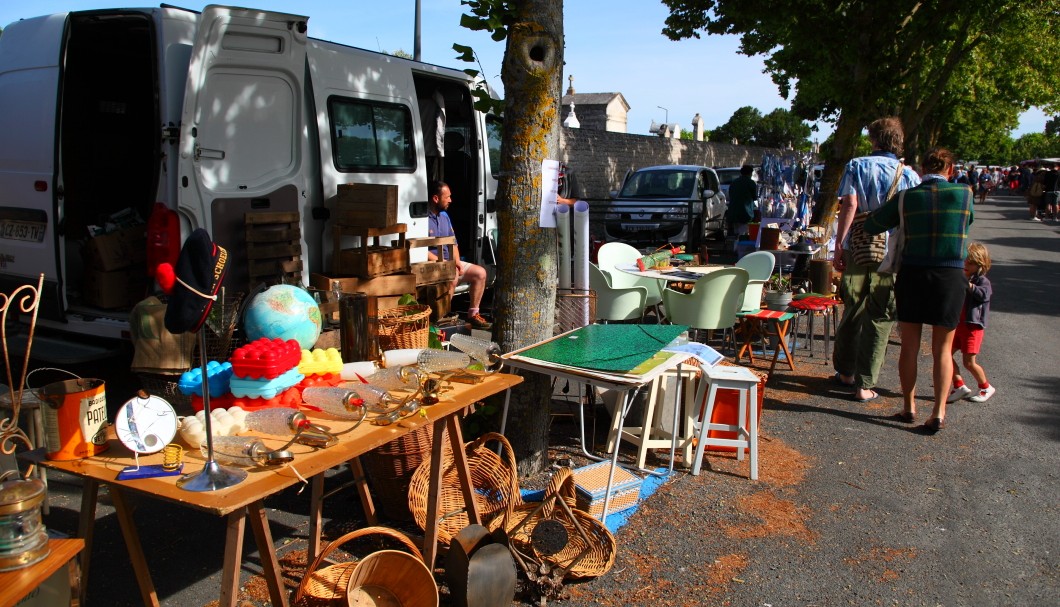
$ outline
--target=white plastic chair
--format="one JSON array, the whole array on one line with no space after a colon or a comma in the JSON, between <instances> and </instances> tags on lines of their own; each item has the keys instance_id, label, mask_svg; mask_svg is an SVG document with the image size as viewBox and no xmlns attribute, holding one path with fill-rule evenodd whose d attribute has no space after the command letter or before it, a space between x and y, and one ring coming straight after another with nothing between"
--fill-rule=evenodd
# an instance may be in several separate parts
<instances>
[{"instance_id":1,"label":"white plastic chair","mask_svg":"<svg viewBox=\"0 0 1060 607\"><path fill-rule=\"evenodd\" d=\"M613 287L609 275L600 269L597 265L590 263L589 268L590 287L596 294L596 316L597 320L616 321L639 320L643 318L647 294L647 290L644 286Z\"/></svg>"},{"instance_id":2,"label":"white plastic chair","mask_svg":"<svg viewBox=\"0 0 1060 607\"><path fill-rule=\"evenodd\" d=\"M610 242L601 246L597 253L597 263L600 269L610 275L610 282L613 287L620 288L635 286L641 286L647 288L647 297L645 307L654 307L658 318L662 317L659 307L662 302L662 290L665 286L665 281L638 276L616 269L616 265L623 265L634 264L642 255L640 251L628 244L619 242Z\"/></svg>"},{"instance_id":3,"label":"white plastic chair","mask_svg":"<svg viewBox=\"0 0 1060 607\"><path fill-rule=\"evenodd\" d=\"M749 277L739 311L746 312L761 309L761 305L764 287L772 273L775 265L775 256L767 251L758 251L749 254L737 261L735 265L746 270Z\"/></svg>"}]
</instances>

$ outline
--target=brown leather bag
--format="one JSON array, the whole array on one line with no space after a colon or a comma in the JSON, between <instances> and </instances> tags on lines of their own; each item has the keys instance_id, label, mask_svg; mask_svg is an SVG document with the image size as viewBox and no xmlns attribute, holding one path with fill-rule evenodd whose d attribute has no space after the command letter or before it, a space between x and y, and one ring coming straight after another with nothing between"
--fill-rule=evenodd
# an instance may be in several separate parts
<instances>
[{"instance_id":1,"label":"brown leather bag","mask_svg":"<svg viewBox=\"0 0 1060 607\"><path fill-rule=\"evenodd\" d=\"M887 237L885 232L873 235L867 234L864 230L864 223L870 212L856 214L852 222L850 230L850 252L855 262L860 265L877 265L883 260L887 250ZM884 201L889 200L897 191L904 169L904 164L900 162L897 168L893 182Z\"/></svg>"}]
</instances>

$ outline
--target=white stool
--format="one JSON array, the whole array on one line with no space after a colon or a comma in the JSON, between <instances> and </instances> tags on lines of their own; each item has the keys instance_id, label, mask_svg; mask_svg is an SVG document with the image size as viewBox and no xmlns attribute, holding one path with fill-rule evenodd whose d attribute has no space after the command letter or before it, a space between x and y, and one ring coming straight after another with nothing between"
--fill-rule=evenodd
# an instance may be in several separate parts
<instances>
[{"instance_id":1,"label":"white stool","mask_svg":"<svg viewBox=\"0 0 1060 607\"><path fill-rule=\"evenodd\" d=\"M704 381L701 381L696 395L696 403L703 402L704 392L709 384L706 408L700 426L696 451L693 459L692 476L700 473L705 449L709 440L711 445L736 447L737 451L737 459L743 461L745 448L750 451L750 478L756 481L758 477L758 443L757 410L759 378L747 368L732 366L717 366L704 371ZM739 406L738 421L736 425L711 423L718 388L725 388L737 390L739 394ZM709 430L736 432L738 438L709 438Z\"/></svg>"}]
</instances>

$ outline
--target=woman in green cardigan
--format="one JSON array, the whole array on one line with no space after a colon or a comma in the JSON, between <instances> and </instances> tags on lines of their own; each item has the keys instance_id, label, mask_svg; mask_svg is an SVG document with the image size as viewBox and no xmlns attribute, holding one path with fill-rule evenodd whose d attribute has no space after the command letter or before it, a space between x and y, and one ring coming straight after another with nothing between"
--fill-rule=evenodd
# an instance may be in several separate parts
<instances>
[{"instance_id":1,"label":"woman in green cardigan","mask_svg":"<svg viewBox=\"0 0 1060 607\"><path fill-rule=\"evenodd\" d=\"M950 389L953 362L951 348L955 328L958 324L966 286L963 267L967 251L969 228L973 220L973 192L968 185L948 182L954 171L954 155L944 148L935 148L928 153L923 164L922 183L893 197L869 216L865 223L866 233L879 233L900 226L904 236L900 267L895 282L895 294L901 341L899 372L904 402L904 410L895 417L906 423L914 423L916 416L915 386L922 329L924 323L932 327L934 406L931 416L921 428L927 433L934 434L945 426L946 402Z\"/></svg>"}]
</instances>

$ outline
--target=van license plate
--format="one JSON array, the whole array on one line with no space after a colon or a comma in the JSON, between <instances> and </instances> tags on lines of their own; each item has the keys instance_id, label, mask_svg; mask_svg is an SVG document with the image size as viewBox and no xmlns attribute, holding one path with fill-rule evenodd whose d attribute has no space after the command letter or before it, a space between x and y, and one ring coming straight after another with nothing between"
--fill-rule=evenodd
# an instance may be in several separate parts
<instances>
[{"instance_id":1,"label":"van license plate","mask_svg":"<svg viewBox=\"0 0 1060 607\"><path fill-rule=\"evenodd\" d=\"M45 234L45 224L41 223L9 220L4 220L0 222L0 238L15 240L35 242L43 242Z\"/></svg>"},{"instance_id":2,"label":"van license plate","mask_svg":"<svg viewBox=\"0 0 1060 607\"><path fill-rule=\"evenodd\" d=\"M622 223L622 229L626 231L651 231L659 229L659 224L632 224Z\"/></svg>"}]
</instances>

